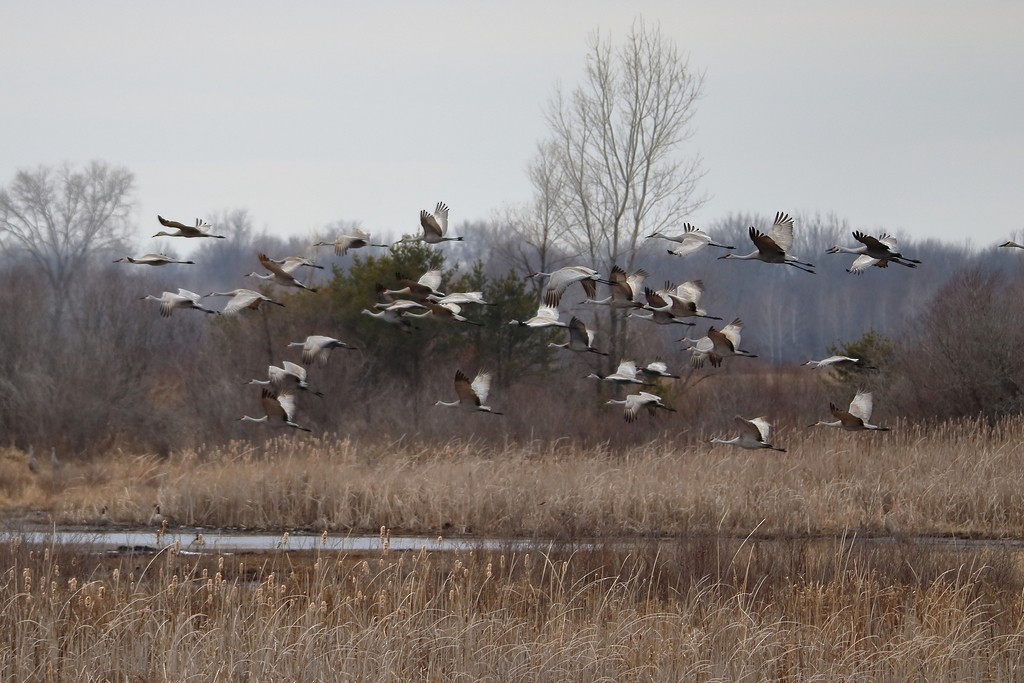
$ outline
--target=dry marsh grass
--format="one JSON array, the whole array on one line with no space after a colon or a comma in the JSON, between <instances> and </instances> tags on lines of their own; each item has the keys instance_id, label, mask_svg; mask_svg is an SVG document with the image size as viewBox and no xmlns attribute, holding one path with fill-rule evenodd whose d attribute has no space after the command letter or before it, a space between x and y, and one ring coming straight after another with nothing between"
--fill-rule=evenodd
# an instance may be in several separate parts
<instances>
[{"instance_id":1,"label":"dry marsh grass","mask_svg":"<svg viewBox=\"0 0 1024 683\"><path fill-rule=\"evenodd\" d=\"M144 525L156 501L178 524L255 529L297 529L374 532L383 525L401 532L432 534L467 530L479 535L568 538L581 537L670 536L692 533L782 535L883 534L885 513L906 534L952 534L992 537L1024 535L1024 420L1016 419L992 426L968 421L930 426L896 424L890 433L849 433L825 429L783 428L773 441L788 448L788 454L753 452L721 446L713 448L691 437L663 434L643 445L615 448L603 444L580 446L566 441L499 444L454 440L438 444L409 440L368 442L283 436L257 445L247 442L182 451L165 458L120 453L65 464L59 472L29 473L21 453L10 448L0 456L0 506L11 514L36 513L59 524L90 524L105 504L116 523Z\"/></svg>"},{"instance_id":2,"label":"dry marsh grass","mask_svg":"<svg viewBox=\"0 0 1024 683\"><path fill-rule=\"evenodd\" d=\"M105 504L118 524L145 525L155 500L182 525L375 532L384 524L395 532L562 539L567 545L450 552L297 553L276 551L261 555L189 555L173 544L154 555L103 557L86 548L29 546L13 534L0 544L0 670L5 680L62 681L507 681L1016 680L1024 676L1024 591L1020 552L1012 544L971 546L922 543L912 536L949 533L1018 538L1024 526L1021 499L1024 420L994 425L966 422L925 427L900 424L889 434L850 434L827 430L783 429L776 440L790 451L779 455L708 446L686 436L663 434L639 447L581 446L564 441L519 444L379 442L282 437L256 445L241 442L174 453L169 458L115 453L31 475L20 451L0 452L0 502L11 520L35 510L56 524L90 524ZM903 543L883 536L885 512L902 528Z\"/></svg>"},{"instance_id":3,"label":"dry marsh grass","mask_svg":"<svg viewBox=\"0 0 1024 683\"><path fill-rule=\"evenodd\" d=\"M1020 582L1010 557L983 552L968 560L924 548L796 540L771 543L705 539L682 542L670 550L652 544L627 551L595 548L587 552L381 552L360 556L270 554L262 557L187 557L171 546L157 556L102 559L65 549L30 548L13 539L0 546L0 667L5 679L43 681L352 681L508 681L1015 680L1022 674L1024 611Z\"/></svg>"}]
</instances>

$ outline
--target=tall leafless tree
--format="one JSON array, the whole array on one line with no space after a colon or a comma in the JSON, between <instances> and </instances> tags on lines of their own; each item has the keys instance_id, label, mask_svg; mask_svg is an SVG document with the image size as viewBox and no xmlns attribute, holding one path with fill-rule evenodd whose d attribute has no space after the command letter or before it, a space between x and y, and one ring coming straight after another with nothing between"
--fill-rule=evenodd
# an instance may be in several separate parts
<instances>
[{"instance_id":1,"label":"tall leafless tree","mask_svg":"<svg viewBox=\"0 0 1024 683\"><path fill-rule=\"evenodd\" d=\"M691 69L687 56L656 27L637 19L623 43L617 49L597 32L590 39L583 81L569 94L559 88L549 104L547 117L552 133L551 144L540 147L540 155L555 154L564 189L560 194L558 216L564 227L558 234L570 250L605 272L615 263L632 271L637 250L646 234L672 227L706 200L697 190L703 174L700 156L684 154L684 146L693 134L691 124L704 83L704 73ZM611 314L612 358L622 346L623 338L620 315Z\"/></svg>"},{"instance_id":2,"label":"tall leafless tree","mask_svg":"<svg viewBox=\"0 0 1024 683\"><path fill-rule=\"evenodd\" d=\"M134 175L125 168L94 160L79 171L68 163L56 168L41 166L35 169L18 171L10 184L0 190L0 245L5 251L28 256L31 263L43 274L54 295L54 314L56 321L62 318L64 303L74 281L88 265L89 257L100 251L122 246L130 237L129 217L131 212Z\"/></svg>"}]
</instances>

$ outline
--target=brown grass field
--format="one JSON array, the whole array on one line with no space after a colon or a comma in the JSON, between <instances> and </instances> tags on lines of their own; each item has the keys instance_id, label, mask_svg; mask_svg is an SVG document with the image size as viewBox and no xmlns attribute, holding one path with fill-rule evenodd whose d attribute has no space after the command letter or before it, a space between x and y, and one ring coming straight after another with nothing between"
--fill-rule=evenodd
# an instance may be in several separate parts
<instances>
[{"instance_id":1,"label":"brown grass field","mask_svg":"<svg viewBox=\"0 0 1024 683\"><path fill-rule=\"evenodd\" d=\"M564 443L365 443L282 437L258 446L242 443L175 453L169 458L119 453L30 474L19 450L0 453L0 502L11 530L0 548L0 669L3 680L64 681L416 681L1019 680L1024 678L1024 579L1017 545L1003 540L1023 538L1024 420L992 425L970 422L922 427L898 423L886 435L783 428L776 440L788 453L750 452L663 434L646 444L617 450ZM394 533L539 540L533 549L478 549L472 552L268 553L257 555L187 555L172 545L153 555L100 556L85 548L32 546L19 540L18 526L89 527L106 504L116 525L144 527L155 501L182 526L324 531L328 534L375 533L384 525ZM933 542L929 537L954 535L993 541L972 545Z\"/></svg>"}]
</instances>

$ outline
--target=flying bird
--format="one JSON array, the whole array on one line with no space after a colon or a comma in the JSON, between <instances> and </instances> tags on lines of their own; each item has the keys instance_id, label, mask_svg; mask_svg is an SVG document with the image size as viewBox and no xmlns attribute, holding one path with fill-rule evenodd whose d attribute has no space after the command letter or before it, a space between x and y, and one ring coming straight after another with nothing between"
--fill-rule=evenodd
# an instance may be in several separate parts
<instances>
[{"instance_id":1,"label":"flying bird","mask_svg":"<svg viewBox=\"0 0 1024 683\"><path fill-rule=\"evenodd\" d=\"M716 330L714 326L710 327L708 335L697 340L682 339L691 343L691 367L702 368L706 359L710 360L712 367L720 367L725 358L735 356L757 357L756 355L739 348L743 324L740 319L736 318L729 324L723 327L721 331Z\"/></svg>"},{"instance_id":2,"label":"flying bird","mask_svg":"<svg viewBox=\"0 0 1024 683\"><path fill-rule=\"evenodd\" d=\"M845 253L859 255L847 272L855 274L861 274L868 268L872 266L885 267L891 262L911 268L916 268L921 262L915 259L910 259L895 251L897 244L896 238L884 232L878 238L859 231L853 231L853 236L863 246L852 248L835 245L826 250L827 254Z\"/></svg>"},{"instance_id":3,"label":"flying bird","mask_svg":"<svg viewBox=\"0 0 1024 683\"><path fill-rule=\"evenodd\" d=\"M571 284L578 282L582 285L588 299L596 298L597 283L611 284L611 282L601 278L597 271L583 266L567 266L550 273L538 271L530 274L526 278L548 277L547 283L544 289L543 299L546 305L552 307L558 307L562 295Z\"/></svg>"},{"instance_id":4,"label":"flying bird","mask_svg":"<svg viewBox=\"0 0 1024 683\"><path fill-rule=\"evenodd\" d=\"M594 331L588 329L583 321L574 316L570 321L568 328L569 337L567 342L563 343L549 343L549 347L560 348L578 352L590 352L607 357L608 353L597 350L593 345L595 335Z\"/></svg>"},{"instance_id":5,"label":"flying bird","mask_svg":"<svg viewBox=\"0 0 1024 683\"><path fill-rule=\"evenodd\" d=\"M266 303L284 307L284 304L251 289L238 288L227 292L210 292L203 297L224 296L231 297L231 299L221 312L226 315L232 315L246 309L253 310L258 310L264 302Z\"/></svg>"},{"instance_id":6,"label":"flying bird","mask_svg":"<svg viewBox=\"0 0 1024 683\"><path fill-rule=\"evenodd\" d=\"M734 445L746 449L770 449L786 453L786 449L777 447L767 442L770 436L771 426L764 417L759 417L748 420L737 415L734 420L740 431L739 435L730 439L712 438L710 444L725 444Z\"/></svg>"},{"instance_id":7,"label":"flying bird","mask_svg":"<svg viewBox=\"0 0 1024 683\"><path fill-rule=\"evenodd\" d=\"M160 302L160 315L163 317L170 317L176 308L199 310L211 314L219 314L219 312L204 307L199 303L201 296L188 290L179 288L177 293L164 291L161 297L150 295L140 298L143 300L155 300Z\"/></svg>"},{"instance_id":8,"label":"flying bird","mask_svg":"<svg viewBox=\"0 0 1024 683\"><path fill-rule=\"evenodd\" d=\"M432 214L425 210L420 210L420 224L422 235L405 237L394 244L413 242L425 242L429 244L435 244L447 241L463 241L463 236L453 237L447 236L449 208L444 202L438 202Z\"/></svg>"},{"instance_id":9,"label":"flying bird","mask_svg":"<svg viewBox=\"0 0 1024 683\"><path fill-rule=\"evenodd\" d=\"M329 246L333 245L335 254L339 256L343 256L351 249L356 249L370 246L387 248L391 245L383 244L372 244L370 234L360 229L356 228L346 233L339 236L332 242L321 241L314 244L313 247Z\"/></svg>"},{"instance_id":10,"label":"flying bird","mask_svg":"<svg viewBox=\"0 0 1024 683\"><path fill-rule=\"evenodd\" d=\"M849 367L854 366L866 369L878 369L877 367L865 365L861 359L842 355L834 355L821 360L808 360L800 365L809 366L816 369L820 368L835 367Z\"/></svg>"},{"instance_id":11,"label":"flying bird","mask_svg":"<svg viewBox=\"0 0 1024 683\"><path fill-rule=\"evenodd\" d=\"M190 226L177 221L165 219L158 215L158 221L163 226L176 229L176 232L170 233L164 231L160 231L153 236L154 238L163 236L168 237L203 238L211 238L224 239L224 236L211 234L208 230L211 226L200 218L195 218L195 226Z\"/></svg>"},{"instance_id":12,"label":"flying bird","mask_svg":"<svg viewBox=\"0 0 1024 683\"><path fill-rule=\"evenodd\" d=\"M682 257L694 253L707 246L711 246L729 250L736 248L713 241L708 234L688 223L684 223L682 235L670 236L657 231L644 239L659 238L675 242L680 245L674 249L666 250L671 254Z\"/></svg>"},{"instance_id":13,"label":"flying bird","mask_svg":"<svg viewBox=\"0 0 1024 683\"><path fill-rule=\"evenodd\" d=\"M788 265L809 273L814 274L813 264L803 262L788 253L793 244L793 218L783 212L777 212L771 232L767 235L750 225L748 233L757 250L744 256L729 254L719 257L720 259L759 260L766 263Z\"/></svg>"},{"instance_id":14,"label":"flying bird","mask_svg":"<svg viewBox=\"0 0 1024 683\"><path fill-rule=\"evenodd\" d=\"M265 280L270 280L279 285L299 288L316 293L317 289L304 284L295 277L293 273L287 270L277 263L272 260L265 254L261 252L257 254L260 264L271 273L265 275L254 272L250 272L246 277L256 277Z\"/></svg>"},{"instance_id":15,"label":"flying bird","mask_svg":"<svg viewBox=\"0 0 1024 683\"><path fill-rule=\"evenodd\" d=\"M281 368L273 365L268 366L268 380L252 379L247 384L270 385L278 392L289 394L294 390L308 391L322 398L322 392L312 389L307 382L307 372L305 368L289 361L283 361Z\"/></svg>"},{"instance_id":16,"label":"flying bird","mask_svg":"<svg viewBox=\"0 0 1024 683\"><path fill-rule=\"evenodd\" d=\"M858 391L849 406L848 410L843 410L830 401L829 408L831 413L835 420L831 421L820 421L810 426L825 426L843 429L849 431L889 431L889 427L882 427L874 425L869 422L873 408L873 396L871 392Z\"/></svg>"},{"instance_id":17,"label":"flying bird","mask_svg":"<svg viewBox=\"0 0 1024 683\"><path fill-rule=\"evenodd\" d=\"M311 429L301 426L294 422L295 406L295 395L285 393L279 395L265 387L262 391L261 402L265 415L259 418L251 417L247 415L243 416L240 421L264 423L274 427L291 427L302 431L311 432Z\"/></svg>"},{"instance_id":18,"label":"flying bird","mask_svg":"<svg viewBox=\"0 0 1024 683\"><path fill-rule=\"evenodd\" d=\"M651 386L651 384L644 381L637 376L638 372L635 361L629 360L622 360L614 373L604 375L597 373L590 373L586 378L591 378L618 384L634 384L646 386Z\"/></svg>"},{"instance_id":19,"label":"flying bird","mask_svg":"<svg viewBox=\"0 0 1024 683\"><path fill-rule=\"evenodd\" d=\"M161 253L149 253L139 257L126 256L113 261L115 263L125 263L141 265L160 266L170 264L194 264L194 261L188 260L178 260Z\"/></svg>"},{"instance_id":20,"label":"flying bird","mask_svg":"<svg viewBox=\"0 0 1024 683\"><path fill-rule=\"evenodd\" d=\"M627 423L634 422L637 418L640 410L646 408L651 415L655 414L657 409L667 410L676 413L675 409L665 405L660 396L642 391L636 394L630 394L624 400L611 399L606 401L606 405L624 405L624 418Z\"/></svg>"},{"instance_id":21,"label":"flying bird","mask_svg":"<svg viewBox=\"0 0 1024 683\"><path fill-rule=\"evenodd\" d=\"M533 328L558 327L568 327L570 324L559 321L559 310L552 306L543 305L538 308L536 315L526 321L510 320L508 325L513 325L524 326Z\"/></svg>"},{"instance_id":22,"label":"flying bird","mask_svg":"<svg viewBox=\"0 0 1024 683\"><path fill-rule=\"evenodd\" d=\"M639 295L643 288L643 283L649 275L647 271L640 269L629 275L619 265L614 265L611 270L610 283L610 295L604 299L596 300L590 297L581 303L587 304L606 305L616 309L629 308L638 308L644 306L639 300Z\"/></svg>"},{"instance_id":23,"label":"flying bird","mask_svg":"<svg viewBox=\"0 0 1024 683\"><path fill-rule=\"evenodd\" d=\"M449 402L438 400L435 405L460 408L471 411L487 412L496 415L502 415L503 413L495 411L490 407L485 405L490 390L491 376L490 372L479 372L471 382L469 377L460 370L455 372L454 385L458 400Z\"/></svg>"},{"instance_id":24,"label":"flying bird","mask_svg":"<svg viewBox=\"0 0 1024 683\"><path fill-rule=\"evenodd\" d=\"M328 336L316 335L311 335L301 342L290 342L287 347L302 347L302 362L308 366L315 362L322 366L326 366L331 349L338 348L356 349L354 347L340 340Z\"/></svg>"}]
</instances>

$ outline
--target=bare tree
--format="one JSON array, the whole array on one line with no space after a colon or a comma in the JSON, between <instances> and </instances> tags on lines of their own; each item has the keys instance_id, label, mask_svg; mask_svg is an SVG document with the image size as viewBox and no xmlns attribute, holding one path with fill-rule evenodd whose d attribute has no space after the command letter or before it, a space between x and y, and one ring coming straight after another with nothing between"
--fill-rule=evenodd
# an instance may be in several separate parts
<instances>
[{"instance_id":1,"label":"bare tree","mask_svg":"<svg viewBox=\"0 0 1024 683\"><path fill-rule=\"evenodd\" d=\"M511 266L527 272L549 272L564 255L563 234L569 223L566 216L567 200L567 187L565 173L559 157L559 148L552 139L539 143L536 153L526 170L534 190L533 199L529 203L511 208L498 220L504 228L504 237L495 241L494 250ZM534 280L539 300L542 281Z\"/></svg>"},{"instance_id":2,"label":"bare tree","mask_svg":"<svg viewBox=\"0 0 1024 683\"><path fill-rule=\"evenodd\" d=\"M706 200L696 189L703 174L699 155L682 156L682 146L692 136L691 122L703 85L704 74L691 69L687 58L661 31L638 20L618 50L596 33L591 37L583 82L570 94L558 89L549 105L548 118L564 190L560 192L558 218L564 226L559 235L572 252L588 259L593 267L606 271L615 263L632 271L638 247L646 234L664 229L684 218ZM621 346L620 318L612 313L610 330L613 347Z\"/></svg>"},{"instance_id":3,"label":"bare tree","mask_svg":"<svg viewBox=\"0 0 1024 683\"><path fill-rule=\"evenodd\" d=\"M25 254L44 276L55 297L54 314L57 321L62 318L63 302L73 282L87 266L89 257L98 251L121 247L130 237L129 218L135 176L125 168L113 166L101 161L93 161L80 171L67 164L56 168L41 166L33 170L19 170L10 185L0 190L0 245L5 251Z\"/></svg>"}]
</instances>

